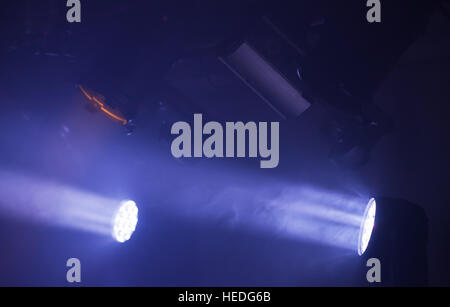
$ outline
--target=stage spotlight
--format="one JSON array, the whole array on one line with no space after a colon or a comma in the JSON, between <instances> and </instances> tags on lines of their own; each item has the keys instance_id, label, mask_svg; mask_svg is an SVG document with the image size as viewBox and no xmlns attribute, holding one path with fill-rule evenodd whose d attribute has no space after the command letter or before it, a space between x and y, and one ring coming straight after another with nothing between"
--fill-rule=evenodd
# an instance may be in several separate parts
<instances>
[{"instance_id":1,"label":"stage spotlight","mask_svg":"<svg viewBox=\"0 0 450 307\"><path fill-rule=\"evenodd\" d=\"M135 230L138 220L138 209L134 201L129 200L122 202L114 217L113 224L113 235L114 239L121 243L123 243L131 238L132 235Z\"/></svg>"},{"instance_id":2,"label":"stage spotlight","mask_svg":"<svg viewBox=\"0 0 450 307\"><path fill-rule=\"evenodd\" d=\"M373 197L368 203L365 210L361 224L360 229L358 245L358 254L361 256L366 250L368 246L371 236L375 221L376 209L376 202Z\"/></svg>"},{"instance_id":3,"label":"stage spotlight","mask_svg":"<svg viewBox=\"0 0 450 307\"><path fill-rule=\"evenodd\" d=\"M378 196L376 210L376 231L373 232L369 248L364 255L364 259L362 269L367 272L366 261L371 258L379 258L382 262L382 282L373 284L373 286L428 286L428 256L427 252L428 248L428 219L425 210L417 204L402 199L390 198Z\"/></svg>"},{"instance_id":4,"label":"stage spotlight","mask_svg":"<svg viewBox=\"0 0 450 307\"><path fill-rule=\"evenodd\" d=\"M67 227L100 234L110 238L113 237L115 241L122 243L130 239L136 228L138 220L138 209L135 202L131 200L122 201L81 190L76 188L45 180L28 175L0 170L0 206L0 215L8 214L12 217L25 218L42 223Z\"/></svg>"}]
</instances>

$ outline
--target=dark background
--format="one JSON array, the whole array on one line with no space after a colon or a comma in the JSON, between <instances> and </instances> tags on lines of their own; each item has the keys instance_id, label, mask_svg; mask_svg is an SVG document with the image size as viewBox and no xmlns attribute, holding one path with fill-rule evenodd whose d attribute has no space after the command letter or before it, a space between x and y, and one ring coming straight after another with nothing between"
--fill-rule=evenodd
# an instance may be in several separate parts
<instances>
[{"instance_id":1,"label":"dark background","mask_svg":"<svg viewBox=\"0 0 450 307\"><path fill-rule=\"evenodd\" d=\"M140 205L140 221L132 240L123 245L105 241L104 237L0 215L0 285L65 285L66 259L73 257L81 258L83 285L251 286L318 285L365 285L365 258L348 251L273 235L270 231L260 232L234 225L226 210L213 218L184 212L182 189L193 187L208 196L234 184L244 188L264 187L274 182L291 186L305 184L353 191L365 195L381 195L406 199L423 207L429 219L429 280L431 285L450 285L449 240L450 236L449 181L449 112L450 32L448 11L419 2L400 1L402 10L390 11L382 6L383 16L395 35L383 42L383 36L374 38L352 26L360 24L362 30L367 29L365 1L352 1L341 5L326 1L301 1L282 3L199 1L129 2L123 1L82 1L82 24L70 24L65 21L65 1L20 1L1 2L0 121L0 164L2 169L20 171L112 197L130 197ZM325 16L333 21L349 20L333 32L329 29L322 35L334 38L319 53L329 63L318 68L317 77L331 75L342 68L345 80L370 98L393 119L396 128L374 145L368 163L357 169L345 169L331 162L328 156L330 146L321 134L320 125L334 117L328 104L316 103L297 119L280 121L280 165L276 169L262 170L256 160L204 160L179 162L170 156L170 142L163 137L167 127L161 124L156 92L168 83L189 102L188 115L200 110L209 121L279 121L279 117L217 61L210 47L239 36L259 16L271 13L275 16L286 16L287 31L311 36L287 21L307 24L317 16ZM147 88L149 93L136 95L123 111L136 119L136 131L128 137L120 126L97 113L92 114L83 107L82 98L74 86L87 75L131 87ZM377 65L397 52L400 57L385 67ZM421 4L428 13L421 19L407 10L420 11ZM406 48L393 48L401 40Z\"/></svg>"}]
</instances>

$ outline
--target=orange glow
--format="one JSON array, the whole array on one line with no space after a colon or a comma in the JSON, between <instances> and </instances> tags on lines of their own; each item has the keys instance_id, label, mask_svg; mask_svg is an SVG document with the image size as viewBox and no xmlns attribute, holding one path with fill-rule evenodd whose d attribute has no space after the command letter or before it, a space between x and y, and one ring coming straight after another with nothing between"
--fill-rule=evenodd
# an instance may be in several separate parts
<instances>
[{"instance_id":1,"label":"orange glow","mask_svg":"<svg viewBox=\"0 0 450 307\"><path fill-rule=\"evenodd\" d=\"M105 105L98 99L94 96L93 99L93 101L97 103L102 107Z\"/></svg>"},{"instance_id":2,"label":"orange glow","mask_svg":"<svg viewBox=\"0 0 450 307\"><path fill-rule=\"evenodd\" d=\"M92 99L92 98L85 90L81 85L78 86L79 88L85 96L87 99L91 101Z\"/></svg>"},{"instance_id":3,"label":"orange glow","mask_svg":"<svg viewBox=\"0 0 450 307\"><path fill-rule=\"evenodd\" d=\"M101 111L122 123L124 125L126 125L127 121L124 119L120 117L108 110L104 107L101 107Z\"/></svg>"},{"instance_id":4,"label":"orange glow","mask_svg":"<svg viewBox=\"0 0 450 307\"><path fill-rule=\"evenodd\" d=\"M88 91L83 88L83 86L79 85L78 86L80 90L83 94L89 101L93 102L99 106L101 111L107 115L109 117L115 120L120 122L121 124L125 125L127 124L127 120L122 117L118 114L116 113L103 102L95 96L93 95L91 96Z\"/></svg>"}]
</instances>

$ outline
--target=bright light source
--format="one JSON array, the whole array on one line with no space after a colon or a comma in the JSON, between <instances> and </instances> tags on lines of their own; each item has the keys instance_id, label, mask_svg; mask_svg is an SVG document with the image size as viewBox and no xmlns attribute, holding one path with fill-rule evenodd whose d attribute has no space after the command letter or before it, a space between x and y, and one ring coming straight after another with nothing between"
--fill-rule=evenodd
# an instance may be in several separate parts
<instances>
[{"instance_id":1,"label":"bright light source","mask_svg":"<svg viewBox=\"0 0 450 307\"><path fill-rule=\"evenodd\" d=\"M114 239L121 243L122 243L130 239L132 234L135 230L138 220L138 209L134 201L129 200L122 202L114 217L113 224L113 235Z\"/></svg>"},{"instance_id":2,"label":"bright light source","mask_svg":"<svg viewBox=\"0 0 450 307\"><path fill-rule=\"evenodd\" d=\"M376 209L376 202L374 198L369 200L369 201L366 207L364 215L361 223L359 236L358 247L358 254L361 256L366 250L368 246L371 236L375 221Z\"/></svg>"}]
</instances>

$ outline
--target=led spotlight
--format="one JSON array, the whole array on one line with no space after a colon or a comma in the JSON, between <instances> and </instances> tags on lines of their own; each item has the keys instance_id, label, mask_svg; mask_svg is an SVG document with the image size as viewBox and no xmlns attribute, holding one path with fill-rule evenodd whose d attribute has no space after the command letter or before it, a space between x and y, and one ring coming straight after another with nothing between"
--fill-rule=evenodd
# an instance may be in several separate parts
<instances>
[{"instance_id":1,"label":"led spotlight","mask_svg":"<svg viewBox=\"0 0 450 307\"><path fill-rule=\"evenodd\" d=\"M113 235L114 239L121 243L122 243L130 239L132 234L135 230L138 220L138 209L134 201L129 200L127 201L123 201L120 206L115 215L113 221Z\"/></svg>"},{"instance_id":2,"label":"led spotlight","mask_svg":"<svg viewBox=\"0 0 450 307\"><path fill-rule=\"evenodd\" d=\"M360 228L358 244L358 254L361 256L366 250L368 246L371 236L375 221L376 209L376 202L374 198L369 200L369 201L366 207L361 224Z\"/></svg>"}]
</instances>

